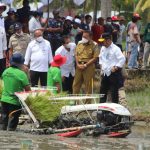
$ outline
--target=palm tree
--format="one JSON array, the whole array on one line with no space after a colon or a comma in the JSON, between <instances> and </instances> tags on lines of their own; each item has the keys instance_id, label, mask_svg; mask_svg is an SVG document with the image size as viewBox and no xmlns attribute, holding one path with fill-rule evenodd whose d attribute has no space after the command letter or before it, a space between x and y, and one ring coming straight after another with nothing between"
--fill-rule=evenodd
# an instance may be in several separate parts
<instances>
[{"instance_id":1,"label":"palm tree","mask_svg":"<svg viewBox=\"0 0 150 150\"><path fill-rule=\"evenodd\" d=\"M135 10L137 11L135 12L143 12L147 9L150 8L150 0L139 0L138 4L137 5Z\"/></svg>"}]
</instances>

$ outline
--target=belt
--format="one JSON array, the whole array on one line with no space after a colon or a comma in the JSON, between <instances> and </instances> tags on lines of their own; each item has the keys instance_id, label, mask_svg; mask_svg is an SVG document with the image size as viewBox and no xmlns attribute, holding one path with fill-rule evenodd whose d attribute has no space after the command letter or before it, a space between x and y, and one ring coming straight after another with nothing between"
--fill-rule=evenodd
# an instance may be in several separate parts
<instances>
[{"instance_id":1,"label":"belt","mask_svg":"<svg viewBox=\"0 0 150 150\"><path fill-rule=\"evenodd\" d=\"M77 63L82 64L86 64L88 62L80 61Z\"/></svg>"}]
</instances>

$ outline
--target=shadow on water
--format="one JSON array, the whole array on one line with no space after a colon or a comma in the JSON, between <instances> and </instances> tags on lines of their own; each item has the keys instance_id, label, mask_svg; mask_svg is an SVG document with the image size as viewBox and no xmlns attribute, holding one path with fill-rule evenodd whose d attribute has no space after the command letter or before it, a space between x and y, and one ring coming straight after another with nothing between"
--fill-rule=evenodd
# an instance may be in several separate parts
<instances>
[{"instance_id":1,"label":"shadow on water","mask_svg":"<svg viewBox=\"0 0 150 150\"><path fill-rule=\"evenodd\" d=\"M131 134L126 138L122 138L117 139L113 138L107 138L103 136L96 138L87 137L81 138L66 138L60 137L53 135L35 135L23 133L15 132L10 132L0 131L0 150L6 150L4 149L11 150L150 150L150 128L145 126L134 126L132 129L132 134Z\"/></svg>"}]
</instances>

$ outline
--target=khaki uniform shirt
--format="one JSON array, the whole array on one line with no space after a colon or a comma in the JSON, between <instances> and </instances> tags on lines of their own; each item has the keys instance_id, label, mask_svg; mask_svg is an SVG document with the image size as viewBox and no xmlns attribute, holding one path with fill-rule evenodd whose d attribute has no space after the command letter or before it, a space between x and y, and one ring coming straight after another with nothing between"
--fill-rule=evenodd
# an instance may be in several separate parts
<instances>
[{"instance_id":1,"label":"khaki uniform shirt","mask_svg":"<svg viewBox=\"0 0 150 150\"><path fill-rule=\"evenodd\" d=\"M24 57L25 55L25 53L28 45L30 41L30 37L29 34L25 33L22 34L24 35L19 36L15 34L14 34L10 37L9 46L8 47L13 49L13 54L17 52L21 53Z\"/></svg>"},{"instance_id":2,"label":"khaki uniform shirt","mask_svg":"<svg viewBox=\"0 0 150 150\"><path fill-rule=\"evenodd\" d=\"M91 59L93 58L97 58L99 55L99 49L97 43L93 41L89 42L91 43L84 44L81 42L80 41L76 48L75 52L75 56L77 56L78 60L78 62L87 62Z\"/></svg>"}]
</instances>

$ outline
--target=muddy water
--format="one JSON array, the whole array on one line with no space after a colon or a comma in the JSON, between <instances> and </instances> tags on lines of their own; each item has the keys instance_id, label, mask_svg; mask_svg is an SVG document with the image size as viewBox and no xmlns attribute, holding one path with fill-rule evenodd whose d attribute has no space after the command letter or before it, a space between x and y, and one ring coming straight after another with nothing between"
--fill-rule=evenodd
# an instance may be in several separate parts
<instances>
[{"instance_id":1,"label":"muddy water","mask_svg":"<svg viewBox=\"0 0 150 150\"><path fill-rule=\"evenodd\" d=\"M13 132L8 132L0 131L0 150L150 150L150 127L138 126L137 125L132 128L132 134L131 134L127 137L123 139L108 138L104 137L94 138L89 137L83 138L65 138L59 137L52 135L33 135L25 133Z\"/></svg>"}]
</instances>

